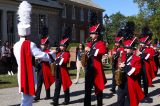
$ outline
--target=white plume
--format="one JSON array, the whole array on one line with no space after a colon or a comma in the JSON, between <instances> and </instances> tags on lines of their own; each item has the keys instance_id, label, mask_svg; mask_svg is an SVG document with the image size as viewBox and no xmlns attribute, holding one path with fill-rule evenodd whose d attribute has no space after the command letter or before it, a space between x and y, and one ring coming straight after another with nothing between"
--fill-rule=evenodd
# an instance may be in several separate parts
<instances>
[{"instance_id":1,"label":"white plume","mask_svg":"<svg viewBox=\"0 0 160 106\"><path fill-rule=\"evenodd\" d=\"M20 20L19 24L25 25L26 24L30 24L31 20L31 16L30 18L32 8L31 3L30 5L27 1L23 1L19 6L18 13L17 11L18 17L19 22Z\"/></svg>"}]
</instances>

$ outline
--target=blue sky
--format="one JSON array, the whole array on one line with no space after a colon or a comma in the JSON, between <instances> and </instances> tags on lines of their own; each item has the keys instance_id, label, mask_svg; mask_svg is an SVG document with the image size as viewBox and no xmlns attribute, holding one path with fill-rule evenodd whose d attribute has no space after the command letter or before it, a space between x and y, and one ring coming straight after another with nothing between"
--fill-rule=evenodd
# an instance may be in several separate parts
<instances>
[{"instance_id":1,"label":"blue sky","mask_svg":"<svg viewBox=\"0 0 160 106\"><path fill-rule=\"evenodd\" d=\"M138 14L139 11L138 6L137 4L133 3L133 0L93 0L94 2L98 4L107 11L104 12L105 15L105 13L110 16L112 14L118 12L120 12L126 16L130 16Z\"/></svg>"}]
</instances>

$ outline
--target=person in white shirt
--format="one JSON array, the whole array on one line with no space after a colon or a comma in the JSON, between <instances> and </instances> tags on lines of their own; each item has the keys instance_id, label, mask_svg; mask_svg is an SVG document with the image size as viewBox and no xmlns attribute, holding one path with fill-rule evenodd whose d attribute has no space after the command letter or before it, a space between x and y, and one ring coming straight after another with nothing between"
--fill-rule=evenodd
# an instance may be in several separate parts
<instances>
[{"instance_id":1,"label":"person in white shirt","mask_svg":"<svg viewBox=\"0 0 160 106\"><path fill-rule=\"evenodd\" d=\"M40 59L43 61L50 61L49 55L43 52L38 48L37 48L36 44L28 40L27 39L28 35L30 35L30 22L31 6L27 1L24 1L20 4L18 12L19 17L18 30L18 34L20 38L20 40L14 45L13 50L18 66L18 76L19 92L20 92L22 97L21 100L21 106L32 106L33 98L33 97L35 94L35 89L34 89L36 81L35 80L35 72L34 67L32 64L32 57L33 55L36 59Z\"/></svg>"}]
</instances>

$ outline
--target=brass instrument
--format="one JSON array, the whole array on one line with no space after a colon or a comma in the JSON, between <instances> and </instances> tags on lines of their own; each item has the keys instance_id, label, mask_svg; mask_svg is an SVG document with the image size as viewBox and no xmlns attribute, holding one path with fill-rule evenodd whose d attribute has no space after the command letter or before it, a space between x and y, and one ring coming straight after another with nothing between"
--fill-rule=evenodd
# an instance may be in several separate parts
<instances>
[{"instance_id":1,"label":"brass instrument","mask_svg":"<svg viewBox=\"0 0 160 106\"><path fill-rule=\"evenodd\" d=\"M82 53L81 56L81 63L83 67L86 67L87 65L88 60L88 56L87 53Z\"/></svg>"},{"instance_id":2,"label":"brass instrument","mask_svg":"<svg viewBox=\"0 0 160 106\"><path fill-rule=\"evenodd\" d=\"M59 63L63 54L63 53L53 61L50 65L51 72L53 76L54 76L57 69L57 66Z\"/></svg>"},{"instance_id":3,"label":"brass instrument","mask_svg":"<svg viewBox=\"0 0 160 106\"><path fill-rule=\"evenodd\" d=\"M115 71L114 75L115 73L115 82L117 86L120 86L122 83L123 74L122 70L118 65L118 69ZM122 53L120 51L120 55L119 58L121 59L118 60L118 64L122 62Z\"/></svg>"},{"instance_id":4,"label":"brass instrument","mask_svg":"<svg viewBox=\"0 0 160 106\"><path fill-rule=\"evenodd\" d=\"M51 73L54 77L55 74L55 70L56 72L57 67L55 63L51 63L50 65Z\"/></svg>"},{"instance_id":5,"label":"brass instrument","mask_svg":"<svg viewBox=\"0 0 160 106\"><path fill-rule=\"evenodd\" d=\"M94 51L95 49L92 49L92 48L95 48L93 47L97 44L95 43L94 43L91 48L91 49L90 51L89 51L85 49L85 53L82 53L81 56L81 62L83 67L86 67L88 62L88 59L91 58L89 57L93 55L92 52L93 54L92 50ZM90 53L91 53L91 54L90 55Z\"/></svg>"}]
</instances>

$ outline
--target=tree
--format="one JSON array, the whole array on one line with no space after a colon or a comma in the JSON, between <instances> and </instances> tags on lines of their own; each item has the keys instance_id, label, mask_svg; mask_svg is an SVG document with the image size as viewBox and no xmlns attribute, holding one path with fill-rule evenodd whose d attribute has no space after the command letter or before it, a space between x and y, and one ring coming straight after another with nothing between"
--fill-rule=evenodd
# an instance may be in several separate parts
<instances>
[{"instance_id":1,"label":"tree","mask_svg":"<svg viewBox=\"0 0 160 106\"><path fill-rule=\"evenodd\" d=\"M111 33L116 33L119 29L123 27L123 25L121 25L125 22L126 18L124 15L119 12L118 12L114 14L113 14L109 17L111 22L111 24L110 29Z\"/></svg>"},{"instance_id":2,"label":"tree","mask_svg":"<svg viewBox=\"0 0 160 106\"><path fill-rule=\"evenodd\" d=\"M111 15L107 21L106 23L105 21L105 26L104 24L105 28L106 32L105 32L107 36L106 38L109 44L110 43L114 43L111 41L113 41L115 33L122 27L122 23L125 21L126 17L122 14L119 12L116 13Z\"/></svg>"},{"instance_id":3,"label":"tree","mask_svg":"<svg viewBox=\"0 0 160 106\"><path fill-rule=\"evenodd\" d=\"M149 15L149 13L150 13L154 14L158 12L160 8L160 0L133 0L134 2L138 4L140 9L142 10L140 11L144 11L143 12L147 10Z\"/></svg>"},{"instance_id":4,"label":"tree","mask_svg":"<svg viewBox=\"0 0 160 106\"><path fill-rule=\"evenodd\" d=\"M160 24L159 26L160 20L160 16L159 18L160 14L160 0L134 0L134 2L138 4L141 11L141 14L145 15L144 16L144 20L145 24L146 24L150 27L152 31L154 36L152 37L159 38L160 38L160 33L159 35L160 28Z\"/></svg>"}]
</instances>

